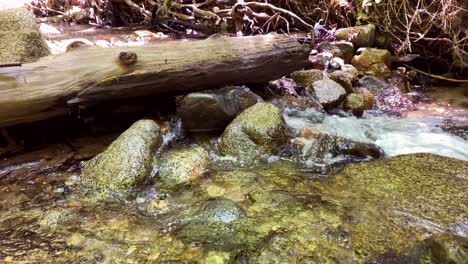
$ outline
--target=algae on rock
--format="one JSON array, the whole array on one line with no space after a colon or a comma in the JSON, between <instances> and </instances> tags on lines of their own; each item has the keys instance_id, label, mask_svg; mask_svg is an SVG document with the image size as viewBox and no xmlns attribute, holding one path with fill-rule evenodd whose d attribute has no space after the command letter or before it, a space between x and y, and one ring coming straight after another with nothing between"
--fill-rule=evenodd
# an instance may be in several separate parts
<instances>
[{"instance_id":1,"label":"algae on rock","mask_svg":"<svg viewBox=\"0 0 468 264\"><path fill-rule=\"evenodd\" d=\"M172 149L165 153L163 153L161 158L158 162L160 167L159 174L160 179L165 183L170 184L178 184L190 181L200 177L207 168L210 161L208 153L206 150L199 146L195 145L195 146L180 147Z\"/></svg>"},{"instance_id":2,"label":"algae on rock","mask_svg":"<svg viewBox=\"0 0 468 264\"><path fill-rule=\"evenodd\" d=\"M258 103L247 109L234 119L234 120L226 129L220 139L218 148L222 155L228 155L237 156L245 160L251 159L260 154L277 154L281 146L287 142L288 138L288 133L284 119L279 108L269 103Z\"/></svg>"},{"instance_id":3,"label":"algae on rock","mask_svg":"<svg viewBox=\"0 0 468 264\"><path fill-rule=\"evenodd\" d=\"M151 175L153 158L162 141L161 133L159 127L153 120L141 120L136 122L116 139L105 151L84 164L81 177L83 186L89 190L99 199L110 194L124 192L129 190L137 184L146 180Z\"/></svg>"}]
</instances>

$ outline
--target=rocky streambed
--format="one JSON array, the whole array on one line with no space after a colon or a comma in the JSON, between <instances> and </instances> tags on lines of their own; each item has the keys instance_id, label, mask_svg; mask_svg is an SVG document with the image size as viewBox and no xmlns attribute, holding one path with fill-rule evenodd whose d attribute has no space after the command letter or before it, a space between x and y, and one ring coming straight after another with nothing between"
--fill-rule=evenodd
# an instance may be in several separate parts
<instances>
[{"instance_id":1,"label":"rocky streambed","mask_svg":"<svg viewBox=\"0 0 468 264\"><path fill-rule=\"evenodd\" d=\"M454 147L439 153L459 159L423 153L402 155L407 149L399 147L391 148L379 142L378 135L385 139L384 133L408 133L395 127L396 122L406 123L416 138L425 132L413 128L413 122L389 117L383 120L330 116L311 110L282 110L272 104L260 102L249 107L235 118L220 137L196 134L184 135L177 124L162 124L163 130L152 120L140 120L105 148L116 136L75 140L69 145L56 145L2 161L0 173L1 204L0 229L0 257L7 261L22 261L44 263L317 263L466 263L467 256L468 216L467 199L468 181L465 140L433 127L432 136L442 136L449 140L440 142L412 141L417 153L421 147L432 152L440 152L431 144ZM368 124L368 139L374 139L373 143L357 143L359 132ZM367 160L380 157L387 151L392 157L345 165L349 161ZM337 137L319 135L317 129L331 133L338 131ZM355 129L345 129L347 123L354 123ZM297 137L290 139L293 130L300 131ZM341 128L333 132L333 124ZM376 125L387 122L388 127ZM91 161L80 163L96 155Z\"/></svg>"},{"instance_id":2,"label":"rocky streambed","mask_svg":"<svg viewBox=\"0 0 468 264\"><path fill-rule=\"evenodd\" d=\"M7 157L0 162L0 262L13 263L289 263L468 263L468 155L466 107L466 87L451 88L441 93L439 88L432 94L416 88L413 73L404 67L393 68L390 53L383 49L368 48L355 51L359 46L373 46L375 27L369 25L352 29L353 34L339 33L336 38L345 40L320 44L309 56L314 69L305 69L258 87L237 86L191 93L177 98L177 110L162 117L145 114L124 131L89 137L83 136Z\"/></svg>"}]
</instances>

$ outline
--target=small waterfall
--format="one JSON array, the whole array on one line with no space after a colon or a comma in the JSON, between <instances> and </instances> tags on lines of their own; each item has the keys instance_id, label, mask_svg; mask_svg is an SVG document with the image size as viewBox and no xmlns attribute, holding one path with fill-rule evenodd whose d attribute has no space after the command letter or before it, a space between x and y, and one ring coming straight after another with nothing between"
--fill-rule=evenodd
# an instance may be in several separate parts
<instances>
[{"instance_id":1,"label":"small waterfall","mask_svg":"<svg viewBox=\"0 0 468 264\"><path fill-rule=\"evenodd\" d=\"M358 141L376 144L383 149L388 156L393 156L403 154L425 152L459 159L468 161L468 142L460 137L444 132L440 126L443 122L443 119L435 117L421 117L401 118L386 116L373 116L361 119L354 117L342 117L326 115L311 109L303 111L292 110L288 109L284 115L288 126L297 131L302 128L306 127L310 127L326 133L343 137Z\"/></svg>"}]
</instances>

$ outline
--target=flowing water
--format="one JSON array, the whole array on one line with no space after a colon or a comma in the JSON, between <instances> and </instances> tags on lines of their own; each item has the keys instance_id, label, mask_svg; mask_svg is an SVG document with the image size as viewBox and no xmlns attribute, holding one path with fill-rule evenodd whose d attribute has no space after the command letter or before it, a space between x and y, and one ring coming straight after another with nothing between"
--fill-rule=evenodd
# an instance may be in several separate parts
<instances>
[{"instance_id":1,"label":"flowing water","mask_svg":"<svg viewBox=\"0 0 468 264\"><path fill-rule=\"evenodd\" d=\"M169 186L160 183L157 177L143 186L137 186L127 200L112 200L97 203L89 200L80 187L80 163L101 152L116 136L110 136L94 139L85 138L47 147L0 161L0 263L278 263L410 263L400 260L417 242L438 233L453 234L468 238L468 166L467 117L466 104L451 101L460 95L449 96L445 103L429 101L416 106L416 111L409 112L405 118L367 115L363 118L331 116L311 110L300 111L288 109L284 114L285 120L292 130L311 127L324 132L378 145L390 156L421 152L432 153L457 159L428 155L402 156L374 162L348 165L341 171L327 177L278 157L249 168L239 168L223 165L224 159L216 156L211 160L214 164L192 182ZM170 147L172 141L195 142L191 137L184 138L179 122L174 122L164 138L164 146ZM58 36L49 40L49 44L61 53L66 46Z\"/></svg>"}]
</instances>

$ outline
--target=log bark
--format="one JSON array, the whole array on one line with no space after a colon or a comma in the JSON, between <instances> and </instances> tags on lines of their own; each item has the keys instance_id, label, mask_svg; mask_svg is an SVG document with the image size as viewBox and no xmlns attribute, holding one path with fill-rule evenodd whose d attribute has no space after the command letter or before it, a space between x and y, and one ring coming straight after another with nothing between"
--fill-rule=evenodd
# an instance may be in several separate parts
<instances>
[{"instance_id":1,"label":"log bark","mask_svg":"<svg viewBox=\"0 0 468 264\"><path fill-rule=\"evenodd\" d=\"M0 68L0 127L8 126L52 118L69 114L71 109L81 105L98 104L104 101L169 92L185 92L215 88L227 85L236 85L250 83L260 83L281 77L295 70L306 68L309 64L308 59L309 47L298 43L295 39L280 35L272 35L255 36L238 38L214 37L199 41L182 41L164 42L149 46L109 48L99 48L95 47L81 48L56 56L46 57L35 63L25 64L20 67Z\"/></svg>"}]
</instances>

